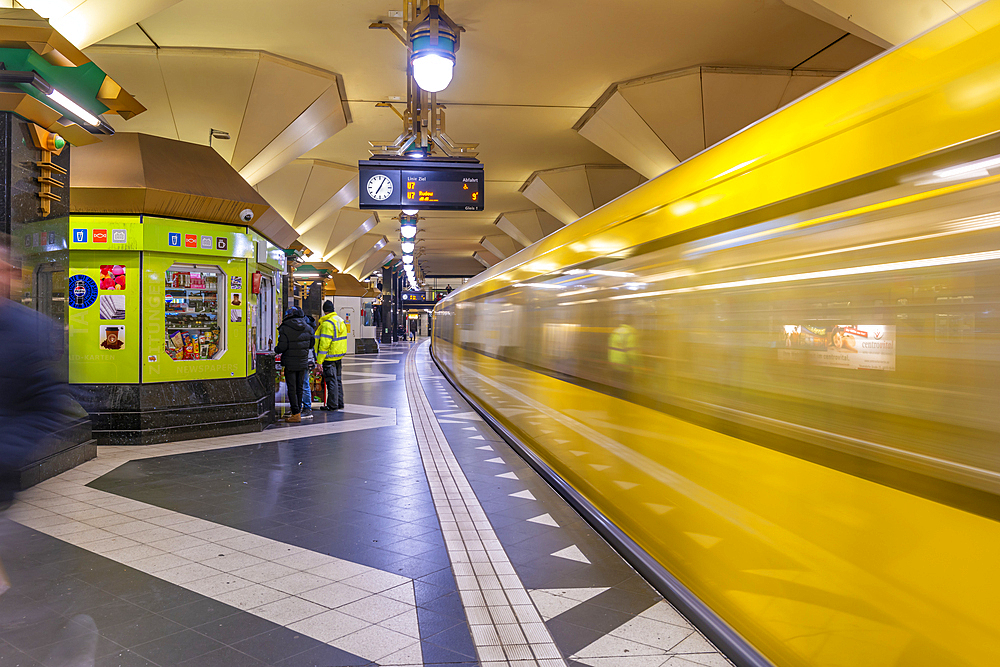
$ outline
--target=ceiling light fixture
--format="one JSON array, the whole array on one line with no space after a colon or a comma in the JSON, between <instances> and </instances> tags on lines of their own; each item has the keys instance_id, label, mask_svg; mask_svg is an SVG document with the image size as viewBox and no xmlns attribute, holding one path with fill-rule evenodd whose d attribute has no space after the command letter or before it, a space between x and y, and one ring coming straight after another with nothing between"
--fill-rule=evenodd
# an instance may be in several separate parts
<instances>
[{"instance_id":1,"label":"ceiling light fixture","mask_svg":"<svg viewBox=\"0 0 1000 667\"><path fill-rule=\"evenodd\" d=\"M402 259L404 264L409 265L413 264L413 257L410 255L403 255Z\"/></svg>"},{"instance_id":2,"label":"ceiling light fixture","mask_svg":"<svg viewBox=\"0 0 1000 667\"><path fill-rule=\"evenodd\" d=\"M416 215L420 212L419 211L418 209L403 209L402 212L404 215L411 216Z\"/></svg>"},{"instance_id":3,"label":"ceiling light fixture","mask_svg":"<svg viewBox=\"0 0 1000 667\"><path fill-rule=\"evenodd\" d=\"M66 96L58 90L53 89L47 94L49 98L76 116L80 118L90 125L95 127L100 125L99 119L94 115Z\"/></svg>"},{"instance_id":4,"label":"ceiling light fixture","mask_svg":"<svg viewBox=\"0 0 1000 667\"><path fill-rule=\"evenodd\" d=\"M403 224L400 228L401 236L405 239L413 239L417 232L417 228L415 224Z\"/></svg>"},{"instance_id":5,"label":"ceiling light fixture","mask_svg":"<svg viewBox=\"0 0 1000 667\"><path fill-rule=\"evenodd\" d=\"M456 60L455 53L458 49L460 28L444 13L436 0L430 0L430 3L417 19L409 34L409 40L412 54L411 63L414 80L421 89L430 93L436 93L446 89L452 80Z\"/></svg>"},{"instance_id":6,"label":"ceiling light fixture","mask_svg":"<svg viewBox=\"0 0 1000 667\"><path fill-rule=\"evenodd\" d=\"M114 135L114 130L105 121L56 89L44 79L34 71L25 72L19 71L0 70L0 88L11 86L24 92L29 92L21 86L29 86L40 94L45 96L63 110L59 113L68 113L68 117L73 117L74 122L81 121L85 124L96 129L96 133ZM45 100L32 93L28 93L34 97L45 104Z\"/></svg>"},{"instance_id":7,"label":"ceiling light fixture","mask_svg":"<svg viewBox=\"0 0 1000 667\"><path fill-rule=\"evenodd\" d=\"M211 148L213 139L224 140L230 140L230 136L229 132L212 128L210 128L209 141L209 145Z\"/></svg>"},{"instance_id":8,"label":"ceiling light fixture","mask_svg":"<svg viewBox=\"0 0 1000 667\"><path fill-rule=\"evenodd\" d=\"M414 252L415 244L411 241L403 241L401 244L401 248L403 252L408 254Z\"/></svg>"}]
</instances>

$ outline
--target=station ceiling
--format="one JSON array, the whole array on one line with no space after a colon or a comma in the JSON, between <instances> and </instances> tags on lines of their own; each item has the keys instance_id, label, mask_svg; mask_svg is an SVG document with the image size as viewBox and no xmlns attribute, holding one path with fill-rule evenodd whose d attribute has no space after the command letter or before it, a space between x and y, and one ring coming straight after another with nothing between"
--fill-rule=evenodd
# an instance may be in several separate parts
<instances>
[{"instance_id":1,"label":"station ceiling","mask_svg":"<svg viewBox=\"0 0 1000 667\"><path fill-rule=\"evenodd\" d=\"M392 251L399 252L397 223L384 213L376 220L356 210L356 161L368 158L369 140L394 140L402 124L389 108L376 108L375 102L405 103L405 49L389 32L367 28L374 21L401 22L388 16L403 3L366 0L117 0L123 11L76 39L88 55L150 110L132 120L112 122L119 131L143 132L205 144L211 127L229 132L233 139L213 143L303 235L302 240L316 255L355 273L375 267ZM472 275L484 269L473 253L490 258L480 240L505 234L494 223L502 214L540 208L521 191L534 172L584 165L624 165L574 128L615 84L700 66L752 69L846 71L881 51L881 47L781 0L627 0L600 3L587 0L445 0L442 7L464 29L453 83L437 99L447 105L448 134L457 142L477 142L486 171L486 210L480 213L431 213L420 223L418 262L426 275ZM731 91L732 99L715 111L742 127L758 93L752 77ZM384 236L388 245L365 255L366 249ZM46 1L34 0L35 9L46 16ZM700 88L687 88L693 96L705 94ZM703 117L699 132L709 134Z\"/></svg>"}]
</instances>

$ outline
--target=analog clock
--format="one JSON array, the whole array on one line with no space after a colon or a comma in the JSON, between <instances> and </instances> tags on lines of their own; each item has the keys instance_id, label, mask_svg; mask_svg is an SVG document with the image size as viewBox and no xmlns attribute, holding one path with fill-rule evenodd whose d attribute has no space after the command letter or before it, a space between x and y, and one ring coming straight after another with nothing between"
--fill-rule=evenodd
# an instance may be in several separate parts
<instances>
[{"instance_id":1,"label":"analog clock","mask_svg":"<svg viewBox=\"0 0 1000 667\"><path fill-rule=\"evenodd\" d=\"M391 180L386 176L382 174L376 174L369 179L367 183L367 191L371 198L377 201L382 201L386 199L392 194L393 188Z\"/></svg>"}]
</instances>

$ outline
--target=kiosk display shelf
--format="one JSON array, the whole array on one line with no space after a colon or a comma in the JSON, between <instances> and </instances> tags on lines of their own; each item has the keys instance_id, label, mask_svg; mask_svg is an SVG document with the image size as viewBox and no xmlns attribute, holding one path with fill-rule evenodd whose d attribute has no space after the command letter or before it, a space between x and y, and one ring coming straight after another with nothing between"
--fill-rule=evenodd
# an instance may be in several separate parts
<instances>
[{"instance_id":1,"label":"kiosk display shelf","mask_svg":"<svg viewBox=\"0 0 1000 667\"><path fill-rule=\"evenodd\" d=\"M216 267L190 269L175 266L165 273L165 304L166 332L165 351L170 358L176 361L199 360L217 358L224 350L224 337L222 333L222 320L219 316L220 308L219 288L220 280L225 284L225 274Z\"/></svg>"}]
</instances>

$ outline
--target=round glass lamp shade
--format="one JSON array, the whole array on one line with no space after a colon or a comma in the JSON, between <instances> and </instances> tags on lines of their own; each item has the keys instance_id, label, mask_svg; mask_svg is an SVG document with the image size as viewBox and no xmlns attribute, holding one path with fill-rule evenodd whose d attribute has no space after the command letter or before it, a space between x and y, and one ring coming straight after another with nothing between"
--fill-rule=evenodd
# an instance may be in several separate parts
<instances>
[{"instance_id":1,"label":"round glass lamp shade","mask_svg":"<svg viewBox=\"0 0 1000 667\"><path fill-rule=\"evenodd\" d=\"M403 241L401 244L401 248L403 252L408 254L413 252L415 245L412 241Z\"/></svg>"},{"instance_id":2,"label":"round glass lamp shade","mask_svg":"<svg viewBox=\"0 0 1000 667\"><path fill-rule=\"evenodd\" d=\"M420 212L419 211L418 209L403 209L402 212L405 215L416 215Z\"/></svg>"},{"instance_id":3,"label":"round glass lamp shade","mask_svg":"<svg viewBox=\"0 0 1000 667\"><path fill-rule=\"evenodd\" d=\"M413 257L409 255L404 255L402 259L404 263L405 264L409 265L413 263Z\"/></svg>"},{"instance_id":4,"label":"round glass lamp shade","mask_svg":"<svg viewBox=\"0 0 1000 667\"><path fill-rule=\"evenodd\" d=\"M400 230L401 236L406 239L411 239L415 237L417 230L416 225L401 225Z\"/></svg>"},{"instance_id":5,"label":"round glass lamp shade","mask_svg":"<svg viewBox=\"0 0 1000 667\"><path fill-rule=\"evenodd\" d=\"M450 58L439 53L431 52L417 55L412 61L413 75L415 81L420 88L427 92L434 93L442 91L449 85L453 78L454 62L454 57Z\"/></svg>"}]
</instances>

